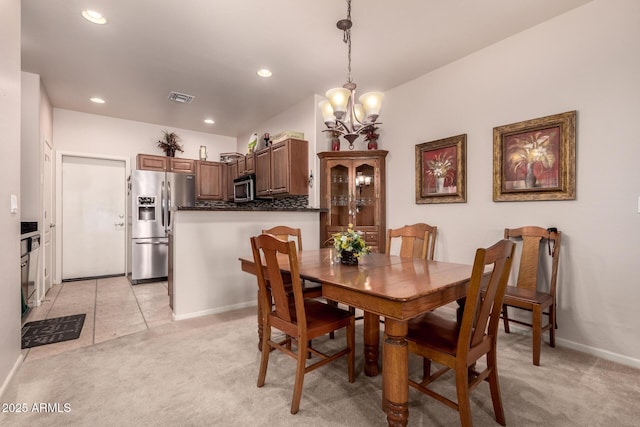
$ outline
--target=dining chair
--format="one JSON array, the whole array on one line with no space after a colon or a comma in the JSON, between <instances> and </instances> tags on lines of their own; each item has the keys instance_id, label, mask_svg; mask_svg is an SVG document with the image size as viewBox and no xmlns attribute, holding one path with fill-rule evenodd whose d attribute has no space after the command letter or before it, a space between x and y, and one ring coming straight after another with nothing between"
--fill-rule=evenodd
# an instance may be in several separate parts
<instances>
[{"instance_id":1,"label":"dining chair","mask_svg":"<svg viewBox=\"0 0 640 427\"><path fill-rule=\"evenodd\" d=\"M280 240L269 234L263 234L251 238L252 253L256 267L262 317L263 329L261 359L257 387L264 387L270 352L276 349L295 359L297 364L291 409L291 414L296 414L299 408L305 374L343 356L348 355L348 379L351 384L355 381L354 365L355 357L355 317L348 311L304 297L300 277L296 246L293 242ZM309 344L310 340L346 327L346 347L329 354L324 353L314 348ZM291 283L294 296L292 305L287 293L285 279L279 265L278 254L285 254L288 258ZM279 341L272 340L272 328L277 329L285 334L284 340ZM273 308L268 297L265 270L269 280L270 292L275 303ZM308 352L320 359L307 364L307 356ZM296 352L292 350L292 341L296 347Z\"/></svg>"},{"instance_id":2,"label":"dining chair","mask_svg":"<svg viewBox=\"0 0 640 427\"><path fill-rule=\"evenodd\" d=\"M423 358L423 375L420 381L409 380L409 385L460 412L461 426L472 426L472 422L469 392L484 380L488 381L496 420L502 425L506 425L498 378L496 346L501 307L513 259L515 243L505 239L490 247L477 249L462 317L461 323L438 314L439 309L426 313L415 319L409 320L407 340L409 351ZM455 371L457 402L436 392L427 386L451 368ZM486 368L481 372L476 371L476 361L486 355ZM431 375L431 361L444 367ZM490 273L485 273L487 266L492 266ZM485 292L480 291L486 285Z\"/></svg>"},{"instance_id":3,"label":"dining chair","mask_svg":"<svg viewBox=\"0 0 640 427\"><path fill-rule=\"evenodd\" d=\"M389 229L387 233L386 249L384 253L391 254L392 239L401 239L399 257L409 257L433 260L434 256L435 246L437 234L437 226L431 226L425 223L417 223L412 225L408 225L395 229Z\"/></svg>"},{"instance_id":4,"label":"dining chair","mask_svg":"<svg viewBox=\"0 0 640 427\"><path fill-rule=\"evenodd\" d=\"M276 226L269 229L263 229L262 234L270 234L280 239L285 241L293 239L297 242L297 250L302 252L302 236L300 228L294 228L287 226L279 225L281 226ZM306 298L316 298L322 296L322 289L320 283L309 281L302 279L303 291Z\"/></svg>"},{"instance_id":5,"label":"dining chair","mask_svg":"<svg viewBox=\"0 0 640 427\"><path fill-rule=\"evenodd\" d=\"M292 240L296 242L298 251L302 251L302 236L300 228L294 228L283 225L279 225L271 228L262 230L262 234L270 234L281 240L287 241ZM301 279L302 287L305 298L318 298L322 296L322 288L320 283L304 280L306 279ZM259 335L258 348L261 349L262 341L262 329L260 321L260 308L258 308ZM288 296L292 298L293 294L290 285L290 279L284 282L288 284L286 287ZM332 332L331 336L333 339L334 335Z\"/></svg>"},{"instance_id":6,"label":"dining chair","mask_svg":"<svg viewBox=\"0 0 640 427\"><path fill-rule=\"evenodd\" d=\"M533 364L539 367L542 339L542 335L545 331L549 331L549 341L551 347L555 347L555 329L557 329L556 304L557 275L559 259L561 232L554 228L548 229L535 226L527 226L513 229L505 228L504 238L518 241L521 248L520 262L516 286L507 286L502 310L505 332L510 333L509 322L532 327ZM513 307L531 312L531 323L519 319L509 318L508 307ZM546 256L551 257L550 271L546 273L542 267L543 261ZM543 314L548 316L548 322L543 324Z\"/></svg>"}]
</instances>

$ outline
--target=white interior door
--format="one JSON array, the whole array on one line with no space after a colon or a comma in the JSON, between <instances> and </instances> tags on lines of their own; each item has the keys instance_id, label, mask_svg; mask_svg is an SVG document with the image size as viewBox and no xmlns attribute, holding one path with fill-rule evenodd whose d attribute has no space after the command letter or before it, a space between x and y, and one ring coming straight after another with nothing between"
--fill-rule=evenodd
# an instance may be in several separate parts
<instances>
[{"instance_id":1,"label":"white interior door","mask_svg":"<svg viewBox=\"0 0 640 427\"><path fill-rule=\"evenodd\" d=\"M39 293L38 301L42 300L52 285L53 269L53 236L52 229L55 225L53 217L53 186L52 147L48 141L44 139L43 148L43 189L42 193L43 197L43 224L42 226L43 234L41 246L41 255L43 259L43 284Z\"/></svg>"},{"instance_id":2,"label":"white interior door","mask_svg":"<svg viewBox=\"0 0 640 427\"><path fill-rule=\"evenodd\" d=\"M124 161L71 156L63 156L61 176L62 204L62 280L125 274L125 231L126 165Z\"/></svg>"}]
</instances>

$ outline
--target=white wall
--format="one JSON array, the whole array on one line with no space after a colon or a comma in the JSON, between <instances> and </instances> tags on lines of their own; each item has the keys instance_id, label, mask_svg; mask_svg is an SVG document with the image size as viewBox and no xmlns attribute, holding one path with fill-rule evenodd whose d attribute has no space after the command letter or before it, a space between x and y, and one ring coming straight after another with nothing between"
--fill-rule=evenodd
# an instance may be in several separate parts
<instances>
[{"instance_id":1,"label":"white wall","mask_svg":"<svg viewBox=\"0 0 640 427\"><path fill-rule=\"evenodd\" d=\"M219 161L219 153L236 150L236 139L231 137L199 132L183 129L169 128L159 125L83 113L55 108L54 113L54 136L56 150L79 153L109 155L130 157L132 168L136 166L136 155L140 153L160 155L164 155L163 151L157 147L157 141L162 138L162 130L174 131L181 137L184 153L177 152L175 157L195 159L199 159L199 146L206 145L208 154L208 161Z\"/></svg>"},{"instance_id":2,"label":"white wall","mask_svg":"<svg viewBox=\"0 0 640 427\"><path fill-rule=\"evenodd\" d=\"M20 255L19 245L20 235L20 213L10 213L10 195L20 195L20 118L21 104L20 45L21 37L20 24L21 20L19 0L0 0L0 65L0 133L3 138L3 165L0 169L0 180L3 184L0 188L0 249L0 322L0 385L0 396L21 360L20 341L20 271L19 267Z\"/></svg>"},{"instance_id":3,"label":"white wall","mask_svg":"<svg viewBox=\"0 0 640 427\"><path fill-rule=\"evenodd\" d=\"M241 211L177 211L175 219L173 237L173 319L178 320L226 311L256 305L256 277L241 271L239 257L252 258L250 243L250 237L260 234L262 230L285 224L301 229L303 248L319 248L319 212L263 212Z\"/></svg>"},{"instance_id":4,"label":"white wall","mask_svg":"<svg viewBox=\"0 0 640 427\"><path fill-rule=\"evenodd\" d=\"M387 92L382 120L385 134L384 148L390 150L387 163L388 227L392 228L416 222L425 222L439 226L436 260L470 262L475 248L488 245L502 237L504 228L526 225L556 226L564 233L559 282L558 335L561 343L640 367L639 311L640 287L637 264L640 259L640 215L637 208L640 191L640 146L635 137L640 131L640 54L640 3L635 0L597 0ZM576 201L492 202L492 127L564 112L577 109L577 197ZM467 133L467 204L415 205L415 144Z\"/></svg>"},{"instance_id":5,"label":"white wall","mask_svg":"<svg viewBox=\"0 0 640 427\"><path fill-rule=\"evenodd\" d=\"M21 201L21 221L38 221L40 217L41 190L39 177L40 167L40 128L39 124L40 112L40 77L35 74L22 72L21 77L21 165L20 171Z\"/></svg>"}]
</instances>

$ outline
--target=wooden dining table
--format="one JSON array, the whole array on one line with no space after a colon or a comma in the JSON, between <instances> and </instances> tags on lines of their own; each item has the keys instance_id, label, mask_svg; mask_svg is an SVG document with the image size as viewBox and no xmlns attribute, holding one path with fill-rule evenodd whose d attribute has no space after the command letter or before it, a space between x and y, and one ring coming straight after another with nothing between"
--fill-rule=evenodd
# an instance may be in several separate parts
<instances>
[{"instance_id":1,"label":"wooden dining table","mask_svg":"<svg viewBox=\"0 0 640 427\"><path fill-rule=\"evenodd\" d=\"M376 376L379 372L378 365L380 332L379 319L384 316L385 339L383 343L382 373L383 377L383 407L389 426L406 426L408 421L408 396L409 392L408 371L408 348L406 340L409 319L452 302L465 298L472 269L471 265L425 260L373 253L362 256L357 266L342 265L335 257L335 251L331 247L318 250L305 250L298 253L299 270L301 278L321 283L323 297L336 302L360 309L364 312L364 342L365 376ZM256 275L256 268L252 257L241 257L241 270ZM289 273L288 257L280 256L279 260L282 272Z\"/></svg>"}]
</instances>

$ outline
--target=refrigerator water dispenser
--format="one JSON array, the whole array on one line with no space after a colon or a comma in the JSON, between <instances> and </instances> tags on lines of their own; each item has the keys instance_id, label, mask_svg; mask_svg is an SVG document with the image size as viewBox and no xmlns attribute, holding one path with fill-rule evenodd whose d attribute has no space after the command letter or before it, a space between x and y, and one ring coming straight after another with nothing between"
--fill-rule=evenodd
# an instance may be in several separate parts
<instances>
[{"instance_id":1,"label":"refrigerator water dispenser","mask_svg":"<svg viewBox=\"0 0 640 427\"><path fill-rule=\"evenodd\" d=\"M138 221L156 221L155 214L156 210L155 201L155 196L138 196L137 200L138 210Z\"/></svg>"}]
</instances>

